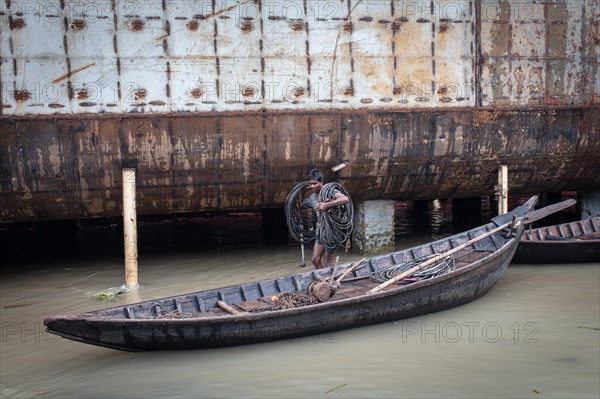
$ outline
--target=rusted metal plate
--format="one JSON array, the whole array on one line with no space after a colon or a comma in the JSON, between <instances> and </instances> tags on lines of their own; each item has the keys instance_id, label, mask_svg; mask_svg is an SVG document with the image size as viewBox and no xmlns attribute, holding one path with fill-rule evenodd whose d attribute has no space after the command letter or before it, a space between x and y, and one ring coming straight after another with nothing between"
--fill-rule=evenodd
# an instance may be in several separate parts
<instances>
[{"instance_id":1,"label":"rusted metal plate","mask_svg":"<svg viewBox=\"0 0 600 399\"><path fill-rule=\"evenodd\" d=\"M552 2L483 0L481 4L480 18L482 66L481 95L482 105L503 106L520 106L548 104L582 104L597 103L600 90L598 49L600 4L592 0L580 0L565 2Z\"/></svg>"},{"instance_id":2,"label":"rusted metal plate","mask_svg":"<svg viewBox=\"0 0 600 399\"><path fill-rule=\"evenodd\" d=\"M90 3L67 1L26 2L2 2L1 36L2 62L2 114L7 115L37 115L98 113L248 111L266 109L327 109L384 108L463 105L471 104L474 80L474 2L445 0L412 2L384 0L325 2L319 0L261 1L124 1L101 0Z\"/></svg>"},{"instance_id":3,"label":"rusted metal plate","mask_svg":"<svg viewBox=\"0 0 600 399\"><path fill-rule=\"evenodd\" d=\"M2 36L2 81L3 115L117 112L155 112L281 109L437 107L473 105L475 89L480 89L482 105L574 104L598 100L598 4L592 0L581 0L564 3L541 3L530 0L511 2L498 0L472 1L400 1L382 0L331 2L296 0L283 3L263 1L117 1L104 0L84 5L77 1L17 2L3 3ZM475 54L478 48L482 55L481 81L477 87Z\"/></svg>"},{"instance_id":4,"label":"rusted metal plate","mask_svg":"<svg viewBox=\"0 0 600 399\"><path fill-rule=\"evenodd\" d=\"M14 1L2 4L0 48L2 52L2 114L7 115L34 115L95 113L249 111L285 109L298 110L446 107L475 105L477 92L480 104L494 106L565 105L599 103L599 4L594 0L555 2L485 0L478 2L466 0L408 1L384 0L325 2L319 0L261 1L118 1L100 0L89 4L70 0L41 2Z\"/></svg>"},{"instance_id":5,"label":"rusted metal plate","mask_svg":"<svg viewBox=\"0 0 600 399\"><path fill-rule=\"evenodd\" d=\"M289 191L313 166L322 167L327 178L339 180L356 200L376 198L415 199L493 195L499 163L508 164L512 192L536 192L600 188L600 115L598 107L580 108L511 110L379 112L273 113L257 115L236 114L208 116L181 115L173 116L117 116L66 118L4 118L0 124L3 133L0 137L0 214L2 222L112 216L120 216L120 177L122 167L137 167L138 210L141 214L220 210L253 209L282 206ZM328 169L344 158L351 164L335 175Z\"/></svg>"},{"instance_id":6,"label":"rusted metal plate","mask_svg":"<svg viewBox=\"0 0 600 399\"><path fill-rule=\"evenodd\" d=\"M289 190L313 165L327 169L345 159L352 163L336 176L357 199L380 198L408 199L492 194L499 162L509 163L512 190L541 191L599 187L600 5L594 0L559 2L488 0L423 0L267 1L100 0L88 3L55 0L44 2L14 1L0 3L0 95L2 114L0 141L0 222L120 215L120 168L137 167L140 214L229 209L255 209L282 205Z\"/></svg>"}]
</instances>

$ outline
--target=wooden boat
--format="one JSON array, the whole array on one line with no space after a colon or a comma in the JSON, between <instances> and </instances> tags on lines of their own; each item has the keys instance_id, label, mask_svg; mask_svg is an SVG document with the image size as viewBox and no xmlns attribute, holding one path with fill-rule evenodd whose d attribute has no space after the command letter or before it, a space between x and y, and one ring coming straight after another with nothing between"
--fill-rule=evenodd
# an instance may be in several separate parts
<instances>
[{"instance_id":1,"label":"wooden boat","mask_svg":"<svg viewBox=\"0 0 600 399\"><path fill-rule=\"evenodd\" d=\"M513 259L513 263L584 263L593 262L600 263L600 217L593 218L567 223L525 230Z\"/></svg>"},{"instance_id":2,"label":"wooden boat","mask_svg":"<svg viewBox=\"0 0 600 399\"><path fill-rule=\"evenodd\" d=\"M430 243L363 260L362 267L351 263L337 266L336 271L330 268L308 271L270 279L153 300L85 313L48 316L44 321L48 332L76 341L127 351L170 349L191 349L246 344L318 334L421 315L454 307L470 302L486 294L502 276L511 261L524 228L523 221L546 208L531 212L537 199L533 197L525 204L483 226ZM371 279L372 273L409 261L419 262L421 258L435 254L438 258L452 256L456 269L434 277L407 284L390 284L385 287ZM288 293L305 294L310 284L342 273L347 274L339 289L327 301L286 309L276 309L274 300Z\"/></svg>"}]
</instances>

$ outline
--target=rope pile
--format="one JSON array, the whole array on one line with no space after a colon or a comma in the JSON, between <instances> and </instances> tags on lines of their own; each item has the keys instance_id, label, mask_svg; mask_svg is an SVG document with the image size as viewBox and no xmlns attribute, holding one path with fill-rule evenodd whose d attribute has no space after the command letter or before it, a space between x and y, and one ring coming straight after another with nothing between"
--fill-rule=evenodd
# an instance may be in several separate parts
<instances>
[{"instance_id":1,"label":"rope pile","mask_svg":"<svg viewBox=\"0 0 600 399\"><path fill-rule=\"evenodd\" d=\"M448 256L439 260L423 269L419 270L397 282L397 284L406 284L427 279L441 275L456 269L455 268L454 256ZM377 282L382 283L422 263L439 255L435 254L415 259L414 260L397 265L393 265L389 267L372 273L372 278Z\"/></svg>"}]
</instances>

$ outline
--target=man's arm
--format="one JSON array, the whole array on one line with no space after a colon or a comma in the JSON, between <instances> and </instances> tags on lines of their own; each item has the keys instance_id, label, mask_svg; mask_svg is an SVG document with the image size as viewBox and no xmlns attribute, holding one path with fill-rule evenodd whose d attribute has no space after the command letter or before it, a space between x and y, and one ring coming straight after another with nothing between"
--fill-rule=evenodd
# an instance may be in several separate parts
<instances>
[{"instance_id":1,"label":"man's arm","mask_svg":"<svg viewBox=\"0 0 600 399\"><path fill-rule=\"evenodd\" d=\"M317 209L320 210L326 210L336 206L340 206L345 204L349 202L349 198L345 195L338 191L337 190L334 194L335 199L332 201L327 202L323 203L321 202L317 205Z\"/></svg>"}]
</instances>

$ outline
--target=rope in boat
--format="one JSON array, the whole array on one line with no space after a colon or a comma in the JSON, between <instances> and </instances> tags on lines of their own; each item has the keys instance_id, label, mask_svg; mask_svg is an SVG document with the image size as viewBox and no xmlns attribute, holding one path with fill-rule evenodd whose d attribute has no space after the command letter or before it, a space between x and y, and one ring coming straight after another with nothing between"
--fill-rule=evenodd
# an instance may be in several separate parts
<instances>
[{"instance_id":1,"label":"rope in boat","mask_svg":"<svg viewBox=\"0 0 600 399\"><path fill-rule=\"evenodd\" d=\"M160 303L153 303L148 309L143 319L173 319L190 318L193 316L189 313L180 312L176 310L169 312L165 311ZM150 315L150 313L153 308L156 308L154 315Z\"/></svg>"},{"instance_id":2,"label":"rope in boat","mask_svg":"<svg viewBox=\"0 0 600 399\"><path fill-rule=\"evenodd\" d=\"M454 256L449 256L439 260L423 269L417 271L397 282L397 284L406 284L427 279L441 275L456 269ZM382 283L418 265L439 255L437 254L432 254L397 265L393 265L384 269L372 273L372 279L377 282Z\"/></svg>"},{"instance_id":3,"label":"rope in boat","mask_svg":"<svg viewBox=\"0 0 600 399\"><path fill-rule=\"evenodd\" d=\"M314 240L316 235L316 220L312 212L303 211L299 203L302 201L301 193L309 186L309 182L305 181L296 185L290 192L286 198L285 205L285 211L288 228L291 237L295 240L301 243L308 243Z\"/></svg>"}]
</instances>

